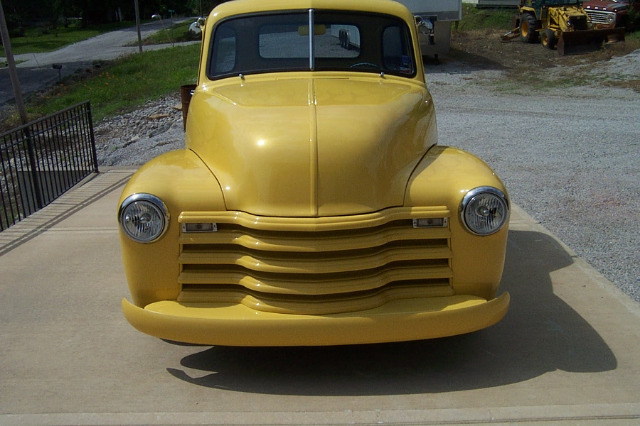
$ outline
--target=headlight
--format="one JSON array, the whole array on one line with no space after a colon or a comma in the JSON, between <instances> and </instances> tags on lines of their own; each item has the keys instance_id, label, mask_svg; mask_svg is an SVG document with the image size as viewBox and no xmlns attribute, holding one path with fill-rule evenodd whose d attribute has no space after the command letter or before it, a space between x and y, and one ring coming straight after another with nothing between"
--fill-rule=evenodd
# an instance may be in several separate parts
<instances>
[{"instance_id":1,"label":"headlight","mask_svg":"<svg viewBox=\"0 0 640 426\"><path fill-rule=\"evenodd\" d=\"M615 15L613 14L608 14L607 17L608 22L611 23L615 22Z\"/></svg>"},{"instance_id":2,"label":"headlight","mask_svg":"<svg viewBox=\"0 0 640 426\"><path fill-rule=\"evenodd\" d=\"M169 215L166 207L160 199L150 194L133 194L125 199L120 208L119 213L119 221L123 230L129 237L138 242L145 243L150 243L155 241L161 237L167 229L169 221Z\"/></svg>"},{"instance_id":3,"label":"headlight","mask_svg":"<svg viewBox=\"0 0 640 426\"><path fill-rule=\"evenodd\" d=\"M463 199L460 208L460 215L462 221L470 232L479 235L490 235L501 229L508 219L509 213L509 209L508 202L504 193L496 188L490 187L478 187L468 192Z\"/></svg>"}]
</instances>

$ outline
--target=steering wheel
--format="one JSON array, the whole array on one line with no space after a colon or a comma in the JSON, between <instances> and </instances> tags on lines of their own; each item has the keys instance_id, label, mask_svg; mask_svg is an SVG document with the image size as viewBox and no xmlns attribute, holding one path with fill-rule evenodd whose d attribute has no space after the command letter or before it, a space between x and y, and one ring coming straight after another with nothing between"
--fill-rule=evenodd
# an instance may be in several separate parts
<instances>
[{"instance_id":1,"label":"steering wheel","mask_svg":"<svg viewBox=\"0 0 640 426\"><path fill-rule=\"evenodd\" d=\"M379 69L380 68L378 64L376 64L369 62L360 62L358 63L352 64L349 68L367 67L371 67L377 69Z\"/></svg>"}]
</instances>

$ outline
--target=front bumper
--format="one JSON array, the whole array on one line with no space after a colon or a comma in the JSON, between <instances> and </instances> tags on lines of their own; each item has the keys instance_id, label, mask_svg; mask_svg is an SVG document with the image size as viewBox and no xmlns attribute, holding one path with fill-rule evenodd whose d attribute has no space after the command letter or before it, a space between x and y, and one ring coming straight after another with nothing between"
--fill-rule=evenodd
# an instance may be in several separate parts
<instances>
[{"instance_id":1,"label":"front bumper","mask_svg":"<svg viewBox=\"0 0 640 426\"><path fill-rule=\"evenodd\" d=\"M359 344L406 341L436 338L473 332L490 326L501 320L508 310L510 299L508 292L490 301L473 296L458 295L452 296L393 300L377 308L349 313L322 315L293 315L257 311L240 304L204 303L183 303L175 301L163 301L152 303L141 309L123 298L122 307L125 316L131 325L144 333L167 340L199 344L229 346L313 346Z\"/></svg>"}]
</instances>

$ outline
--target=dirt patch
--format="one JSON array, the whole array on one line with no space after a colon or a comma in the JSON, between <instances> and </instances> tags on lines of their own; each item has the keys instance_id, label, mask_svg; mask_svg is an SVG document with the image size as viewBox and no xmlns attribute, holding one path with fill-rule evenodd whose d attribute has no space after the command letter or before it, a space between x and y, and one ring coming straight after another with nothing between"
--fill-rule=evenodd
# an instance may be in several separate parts
<instances>
[{"instance_id":1,"label":"dirt patch","mask_svg":"<svg viewBox=\"0 0 640 426\"><path fill-rule=\"evenodd\" d=\"M615 81L607 82L608 86L626 89L631 89L635 91L636 92L640 93L640 80L638 79L631 79L633 80L619 81Z\"/></svg>"},{"instance_id":2,"label":"dirt patch","mask_svg":"<svg viewBox=\"0 0 640 426\"><path fill-rule=\"evenodd\" d=\"M563 67L570 67L578 65L606 63L615 57L623 56L640 48L640 41L634 39L619 43L605 45L602 49L592 52L561 56L554 50L545 49L540 43L529 44L521 42L519 38L504 42L500 37L507 31L483 30L476 31L453 32L451 42L451 49L446 58L440 58L440 60L452 60L471 64L480 69L504 70L511 78L525 75L546 73L549 69Z\"/></svg>"}]
</instances>

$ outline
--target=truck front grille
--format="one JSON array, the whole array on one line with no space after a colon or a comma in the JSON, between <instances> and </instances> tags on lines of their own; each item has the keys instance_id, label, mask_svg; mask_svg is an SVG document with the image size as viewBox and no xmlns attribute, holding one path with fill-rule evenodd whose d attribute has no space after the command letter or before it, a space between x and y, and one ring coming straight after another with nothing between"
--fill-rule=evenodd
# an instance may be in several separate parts
<instances>
[{"instance_id":1,"label":"truck front grille","mask_svg":"<svg viewBox=\"0 0 640 426\"><path fill-rule=\"evenodd\" d=\"M593 24L600 24L613 25L615 22L615 13L613 12L597 10L587 9L586 12L590 19Z\"/></svg>"},{"instance_id":2,"label":"truck front grille","mask_svg":"<svg viewBox=\"0 0 640 426\"><path fill-rule=\"evenodd\" d=\"M179 219L183 228L180 240L180 282L182 289L179 301L186 303L241 303L262 311L302 314L326 314L375 308L393 299L453 295L448 210L444 207L415 209L399 208L363 215L329 218L287 218L259 217L237 212L206 213L183 212ZM210 232L186 232L191 229L205 229ZM422 219L419 227L414 227L414 219Z\"/></svg>"}]
</instances>

